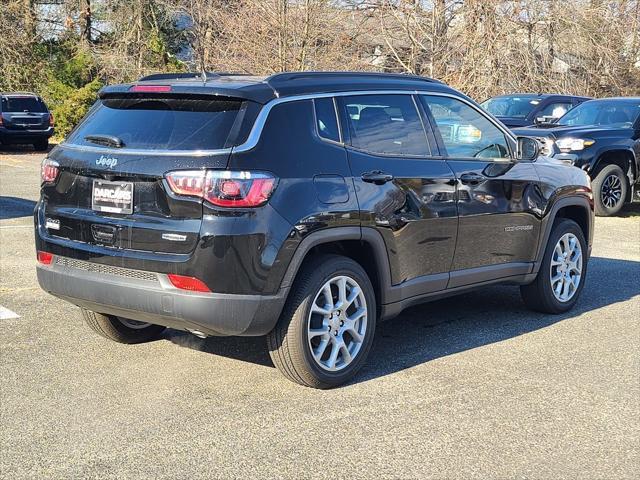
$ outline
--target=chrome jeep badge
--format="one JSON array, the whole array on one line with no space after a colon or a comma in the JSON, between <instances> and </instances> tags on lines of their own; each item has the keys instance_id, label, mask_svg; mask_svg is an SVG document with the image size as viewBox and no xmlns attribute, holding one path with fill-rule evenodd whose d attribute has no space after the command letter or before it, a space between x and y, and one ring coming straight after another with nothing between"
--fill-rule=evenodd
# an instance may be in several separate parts
<instances>
[{"instance_id":1,"label":"chrome jeep badge","mask_svg":"<svg viewBox=\"0 0 640 480\"><path fill-rule=\"evenodd\" d=\"M111 169L115 167L118 162L118 158L107 155L102 155L95 161L96 165L103 166Z\"/></svg>"}]
</instances>

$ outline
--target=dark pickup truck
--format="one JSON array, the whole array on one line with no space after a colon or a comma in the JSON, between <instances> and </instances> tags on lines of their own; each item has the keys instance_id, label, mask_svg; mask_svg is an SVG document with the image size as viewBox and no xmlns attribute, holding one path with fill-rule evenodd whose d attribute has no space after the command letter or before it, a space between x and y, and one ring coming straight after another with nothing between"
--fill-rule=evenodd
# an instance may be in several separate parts
<instances>
[{"instance_id":1,"label":"dark pickup truck","mask_svg":"<svg viewBox=\"0 0 640 480\"><path fill-rule=\"evenodd\" d=\"M638 199L638 183L640 179L640 97L634 98L612 98L593 100L583 103L556 121L522 129L514 129L514 133L537 138L543 145L543 153L583 169L591 177L596 214L602 216L616 215L625 203Z\"/></svg>"}]
</instances>

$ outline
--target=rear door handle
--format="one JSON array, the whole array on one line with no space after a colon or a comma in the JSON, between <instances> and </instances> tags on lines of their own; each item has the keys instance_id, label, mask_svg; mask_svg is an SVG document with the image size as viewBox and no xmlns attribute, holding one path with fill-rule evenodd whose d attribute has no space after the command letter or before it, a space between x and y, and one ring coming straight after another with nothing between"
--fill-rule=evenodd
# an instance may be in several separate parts
<instances>
[{"instance_id":1,"label":"rear door handle","mask_svg":"<svg viewBox=\"0 0 640 480\"><path fill-rule=\"evenodd\" d=\"M377 185L382 185L388 182L393 180L393 175L385 173L376 169L375 171L367 172L363 173L361 177L364 182L369 183L373 183Z\"/></svg>"},{"instance_id":2,"label":"rear door handle","mask_svg":"<svg viewBox=\"0 0 640 480\"><path fill-rule=\"evenodd\" d=\"M460 176L460 181L464 184L474 184L472 185L478 184L484 181L487 178L483 175L479 174L469 172L471 173L465 173Z\"/></svg>"}]
</instances>

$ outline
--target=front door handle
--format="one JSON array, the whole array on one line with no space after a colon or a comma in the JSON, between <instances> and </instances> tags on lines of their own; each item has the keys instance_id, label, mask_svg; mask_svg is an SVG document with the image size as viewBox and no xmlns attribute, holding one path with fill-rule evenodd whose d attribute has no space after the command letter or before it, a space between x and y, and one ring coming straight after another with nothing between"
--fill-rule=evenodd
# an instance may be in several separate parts
<instances>
[{"instance_id":1,"label":"front door handle","mask_svg":"<svg viewBox=\"0 0 640 480\"><path fill-rule=\"evenodd\" d=\"M385 173L378 170L374 170L376 171L366 172L361 175L362 180L367 183L373 183L377 185L382 185L388 182L393 180L393 175Z\"/></svg>"},{"instance_id":2,"label":"front door handle","mask_svg":"<svg viewBox=\"0 0 640 480\"><path fill-rule=\"evenodd\" d=\"M460 181L464 184L470 184L475 185L480 183L484 181L486 178L485 176L480 174L469 172L470 173L465 173L460 176Z\"/></svg>"}]
</instances>

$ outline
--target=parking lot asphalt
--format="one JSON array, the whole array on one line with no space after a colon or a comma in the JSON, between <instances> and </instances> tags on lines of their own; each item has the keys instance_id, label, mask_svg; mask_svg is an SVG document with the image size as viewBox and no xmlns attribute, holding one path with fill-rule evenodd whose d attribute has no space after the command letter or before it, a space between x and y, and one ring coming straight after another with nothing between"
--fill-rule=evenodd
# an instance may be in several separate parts
<instances>
[{"instance_id":1,"label":"parking lot asphalt","mask_svg":"<svg viewBox=\"0 0 640 480\"><path fill-rule=\"evenodd\" d=\"M169 330L161 341L135 346L117 345L94 334L82 322L77 308L40 291L36 279L31 211L38 196L40 154L19 151L0 153L0 304L19 318L0 317L0 478L541 478L637 478L640 466L640 206L627 207L622 218L597 218L594 248L585 289L575 311L557 317L526 311L516 287L494 287L414 308L379 327L368 363L354 383L331 391L316 391L287 382L272 365L263 338L200 338Z\"/></svg>"}]
</instances>

